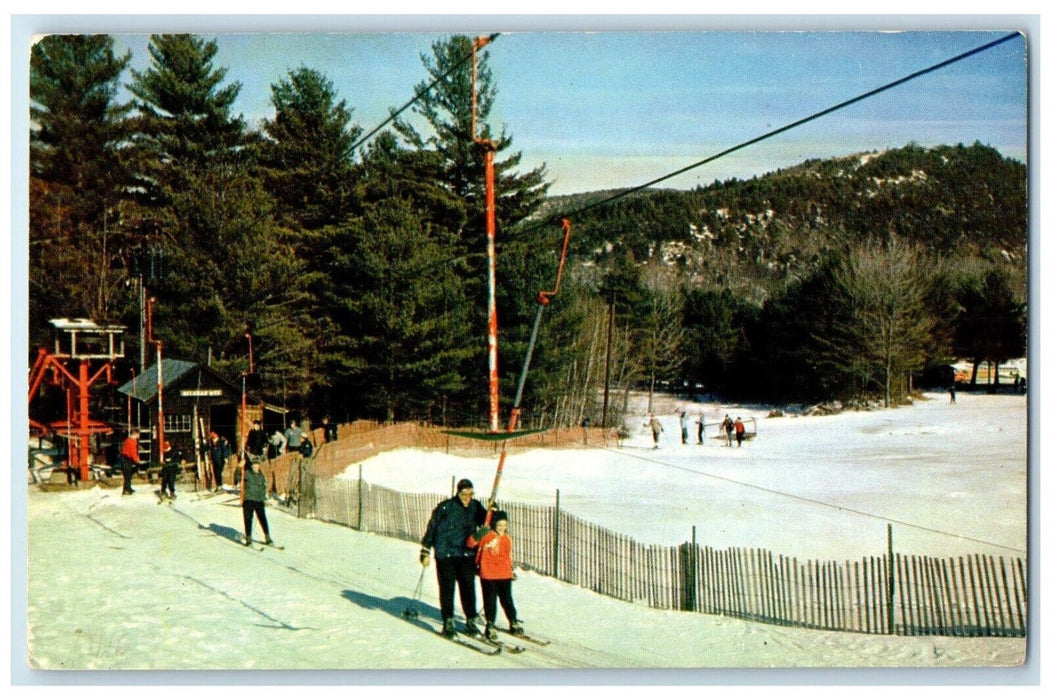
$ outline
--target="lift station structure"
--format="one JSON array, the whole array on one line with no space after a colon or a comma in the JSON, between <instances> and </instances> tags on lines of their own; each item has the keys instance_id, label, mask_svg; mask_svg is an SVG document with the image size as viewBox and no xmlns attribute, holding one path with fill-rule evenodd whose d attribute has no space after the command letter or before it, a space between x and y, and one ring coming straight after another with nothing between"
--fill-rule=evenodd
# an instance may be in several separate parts
<instances>
[{"instance_id":1,"label":"lift station structure","mask_svg":"<svg viewBox=\"0 0 1051 700\"><path fill-rule=\"evenodd\" d=\"M115 362L124 357L123 334L127 327L116 325L101 325L88 319L68 319L62 318L49 321L56 331L53 349L40 348L29 376L28 400L30 404L45 381L64 390L66 394L66 416L63 427L69 443L68 468L75 471L81 480L89 479L91 460L90 438L93 433L110 432L111 428L104 422L92 419L89 414L90 388L102 379L111 384L115 382L113 370ZM49 425L30 419L30 428L46 433L54 429L54 424Z\"/></svg>"}]
</instances>

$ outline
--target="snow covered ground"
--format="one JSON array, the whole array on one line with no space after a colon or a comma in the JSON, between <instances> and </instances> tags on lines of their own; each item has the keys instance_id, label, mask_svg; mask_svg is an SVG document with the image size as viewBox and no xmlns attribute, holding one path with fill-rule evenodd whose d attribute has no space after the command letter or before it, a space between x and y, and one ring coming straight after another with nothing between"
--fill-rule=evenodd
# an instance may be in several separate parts
<instances>
[{"instance_id":1,"label":"snow covered ground","mask_svg":"<svg viewBox=\"0 0 1051 700\"><path fill-rule=\"evenodd\" d=\"M612 599L529 572L519 573L514 595L528 631L555 640L550 646L491 657L463 649L407 622L402 615L421 579L420 617L433 623L439 617L433 567L420 574L417 545L268 510L273 536L287 549L255 551L236 544L242 517L234 495L207 497L184 491L173 506L161 505L148 487L124 497L115 489L47 493L28 488L27 657L30 669L113 670L227 670L223 676L122 675L119 682L274 683L257 670L374 670L386 675L351 675L350 683L576 683L585 669L692 671L675 682L766 682L751 669L853 669L838 682L867 682L863 669L953 669L955 682L968 682L979 669L1001 679L1026 659L1026 640L888 637L783 628L715 616L654 610ZM814 417L771 418L743 407L702 406L710 421L726 412L758 419L758 436L741 447L679 445L673 410L699 407L676 403L664 407L665 443L657 451L639 424L623 448L535 451L508 458L500 488L502 499L550 504L559 488L564 509L649 543L677 543L687 540L694 525L702 545L763 547L790 556L844 558L885 552L887 522L893 522L896 552L940 555L970 553L1021 556L1026 546L1026 405L1024 397L961 394L954 406L941 394L908 408ZM451 477L471 477L481 494L489 491L496 459L467 459L405 450L381 455L362 464L365 480L410 491L447 493ZM284 680L289 683L348 682L346 677L313 673ZM86 674L43 675L36 682L69 683ZM820 682L823 671L810 670L806 677L788 676L790 683ZM505 673L477 676L449 669L501 669ZM928 674L922 682L947 682Z\"/></svg>"},{"instance_id":2,"label":"snow covered ground","mask_svg":"<svg viewBox=\"0 0 1051 700\"><path fill-rule=\"evenodd\" d=\"M947 394L932 394L908 408L843 413L832 416L766 418L770 410L712 404L695 404L662 399L666 413L657 414L665 430L656 451L643 414L629 423L631 434L620 449L538 450L507 457L497 500L553 505L557 488L562 509L646 543L673 545L691 540L694 525L700 545L756 547L799 558L845 559L886 553L887 524L892 524L895 552L947 556L980 552L1000 556L1024 556L1026 545L1027 429L1025 396L959 395L957 404L949 404ZM385 453L361 464L364 480L404 491L449 493L454 478L471 477L480 495L491 491L497 461L405 450ZM725 414L756 419L757 437L732 448L707 429L705 445L697 445L694 421L701 410L707 422L719 422ZM678 410L688 411L690 444L680 444ZM344 477L357 479L356 465Z\"/></svg>"}]
</instances>

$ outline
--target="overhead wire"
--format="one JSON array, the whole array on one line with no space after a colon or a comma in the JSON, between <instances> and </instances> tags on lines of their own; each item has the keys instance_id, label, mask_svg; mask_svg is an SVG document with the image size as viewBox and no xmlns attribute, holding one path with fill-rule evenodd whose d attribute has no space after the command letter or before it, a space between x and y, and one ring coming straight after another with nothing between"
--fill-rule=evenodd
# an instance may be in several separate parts
<instances>
[{"instance_id":1,"label":"overhead wire","mask_svg":"<svg viewBox=\"0 0 1051 700\"><path fill-rule=\"evenodd\" d=\"M639 185L618 192L608 197L567 212L545 217L544 223L573 217L623 198L707 164L733 153L823 117L827 115L928 74L991 49L1010 40L1023 36L1020 32L1014 32L1000 38L878 87L753 138L740 143L701 160Z\"/></svg>"},{"instance_id":2,"label":"overhead wire","mask_svg":"<svg viewBox=\"0 0 1051 700\"><path fill-rule=\"evenodd\" d=\"M1023 35L1019 32L1013 32L1000 38L927 67L745 141L689 165L597 201L562 214L550 215L526 230L566 218L573 217L619 200L746 148L786 132L911 81L986 51ZM734 479L608 448L602 448L608 451L690 473L814 505L875 519L927 532L1021 553L1017 548L868 512L862 510L765 487ZM471 58L468 54L422 89L416 92L412 98L352 146L352 150L359 147ZM500 33L493 33L488 39L491 43Z\"/></svg>"},{"instance_id":3,"label":"overhead wire","mask_svg":"<svg viewBox=\"0 0 1051 700\"><path fill-rule=\"evenodd\" d=\"M403 112L427 94L438 84L473 58L471 53L467 53L464 58L456 62L448 69L422 89L417 91L411 99L395 111L391 112L390 116L362 137L351 146L349 150L354 151L382 129L393 121ZM488 36L488 43L492 43L501 33L493 33Z\"/></svg>"},{"instance_id":4,"label":"overhead wire","mask_svg":"<svg viewBox=\"0 0 1051 700\"><path fill-rule=\"evenodd\" d=\"M1021 36L1021 32L1013 32L1000 38L873 89L726 149L692 164L600 200L565 213L545 217L544 223L565 218L571 219L580 214L604 206L738 151L818 119L913 80L986 51ZM833 509L908 527L927 532L1021 553L1020 549L906 521L867 512L862 510L790 493L649 458L604 448L609 451L683 471L810 504Z\"/></svg>"},{"instance_id":5,"label":"overhead wire","mask_svg":"<svg viewBox=\"0 0 1051 700\"><path fill-rule=\"evenodd\" d=\"M666 467L720 481L813 505L819 506L916 529L930 533L954 538L1024 554L1023 550L1013 547L919 524L899 519L868 512L855 508L795 494L711 473L674 464L666 461L634 454L626 451L609 447L601 447L605 451L637 460ZM583 441L577 443L583 445Z\"/></svg>"}]
</instances>

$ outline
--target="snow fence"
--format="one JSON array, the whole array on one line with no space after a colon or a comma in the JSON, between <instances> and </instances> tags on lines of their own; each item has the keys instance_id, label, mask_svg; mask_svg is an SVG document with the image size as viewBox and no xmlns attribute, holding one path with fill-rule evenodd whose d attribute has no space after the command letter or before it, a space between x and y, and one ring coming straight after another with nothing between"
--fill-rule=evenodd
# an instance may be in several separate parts
<instances>
[{"instance_id":1,"label":"snow fence","mask_svg":"<svg viewBox=\"0 0 1051 700\"><path fill-rule=\"evenodd\" d=\"M893 553L888 525L888 552L856 561L799 560L757 548L714 549L690 541L678 546L646 545L562 511L557 496L553 507L500 502L515 524L516 565L625 601L641 601L654 608L715 614L786 626L876 634L987 637L1025 637L1027 626L1027 593L1025 560L979 554L950 558ZM322 478L312 468L312 460L299 460L296 492L286 506L301 517L311 517L372 533L419 542L434 506L448 495L399 492L358 480Z\"/></svg>"}]
</instances>

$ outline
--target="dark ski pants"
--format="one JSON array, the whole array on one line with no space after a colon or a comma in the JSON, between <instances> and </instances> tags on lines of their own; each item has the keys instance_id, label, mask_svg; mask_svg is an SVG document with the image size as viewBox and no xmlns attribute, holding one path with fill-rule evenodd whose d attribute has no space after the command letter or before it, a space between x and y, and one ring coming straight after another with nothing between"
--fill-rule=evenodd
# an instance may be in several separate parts
<instances>
[{"instance_id":1,"label":"dark ski pants","mask_svg":"<svg viewBox=\"0 0 1051 700\"><path fill-rule=\"evenodd\" d=\"M165 465L162 469L162 479L161 490L162 494L167 494L173 497L175 496L175 484L179 467L178 465Z\"/></svg>"},{"instance_id":2,"label":"dark ski pants","mask_svg":"<svg viewBox=\"0 0 1051 700\"><path fill-rule=\"evenodd\" d=\"M132 479L136 469L136 465L129 459L122 455L120 458L120 467L123 478L123 493L127 494L133 492L132 485Z\"/></svg>"},{"instance_id":3,"label":"dark ski pants","mask_svg":"<svg viewBox=\"0 0 1051 700\"><path fill-rule=\"evenodd\" d=\"M443 621L454 617L454 589L458 587L461 605L464 615L468 620L477 616L476 596L474 579L476 572L476 567L474 556L443 558L436 560L436 569L438 582L441 613Z\"/></svg>"},{"instance_id":4,"label":"dark ski pants","mask_svg":"<svg viewBox=\"0 0 1051 700\"><path fill-rule=\"evenodd\" d=\"M497 598L509 624L514 623L517 619L517 614L512 595L512 583L511 579L497 580L481 579L481 587L486 621L491 624L495 622L497 602Z\"/></svg>"},{"instance_id":5,"label":"dark ski pants","mask_svg":"<svg viewBox=\"0 0 1051 700\"><path fill-rule=\"evenodd\" d=\"M244 523L244 528L246 539L250 540L251 536L253 520L253 514L257 517L261 526L266 539L270 539L267 521L265 511L265 503L256 501L246 501L242 504Z\"/></svg>"}]
</instances>

